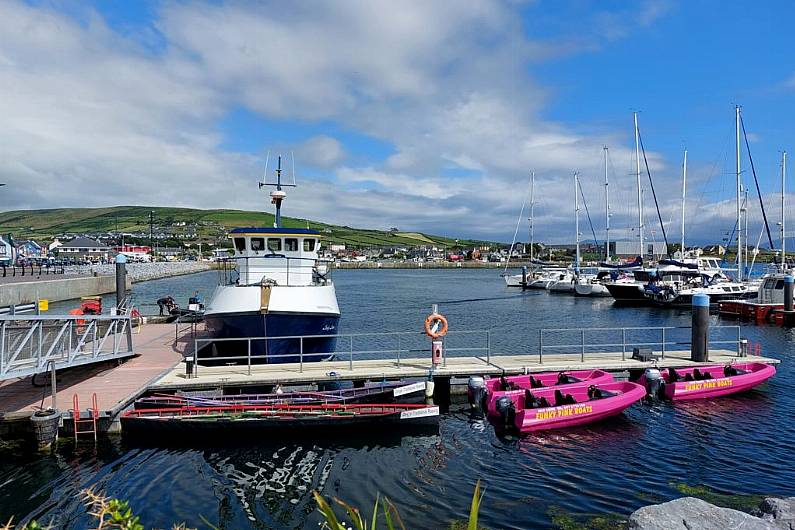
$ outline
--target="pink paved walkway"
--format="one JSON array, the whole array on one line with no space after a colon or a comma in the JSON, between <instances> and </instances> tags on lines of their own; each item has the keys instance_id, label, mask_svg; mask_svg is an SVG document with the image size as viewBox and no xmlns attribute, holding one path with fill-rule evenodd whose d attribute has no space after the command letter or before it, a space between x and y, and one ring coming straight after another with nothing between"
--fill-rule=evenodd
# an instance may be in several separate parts
<instances>
[{"instance_id":1,"label":"pink paved walkway","mask_svg":"<svg viewBox=\"0 0 795 530\"><path fill-rule=\"evenodd\" d=\"M175 328L173 324L148 324L143 326L140 333L133 333L133 342L137 355L117 365L109 362L70 369L58 374L57 389L57 406L62 412L72 408L74 394L78 395L81 411L91 407L91 396L96 391L99 411L106 412L128 401L152 380L173 367L182 359L182 351L188 343L188 336L182 337L180 341L175 341ZM41 404L43 390L46 394L43 406L50 407L49 385L45 388L32 386L30 377L0 383L0 417L27 415ZM49 383L49 374L42 374L36 377L37 384Z\"/></svg>"}]
</instances>

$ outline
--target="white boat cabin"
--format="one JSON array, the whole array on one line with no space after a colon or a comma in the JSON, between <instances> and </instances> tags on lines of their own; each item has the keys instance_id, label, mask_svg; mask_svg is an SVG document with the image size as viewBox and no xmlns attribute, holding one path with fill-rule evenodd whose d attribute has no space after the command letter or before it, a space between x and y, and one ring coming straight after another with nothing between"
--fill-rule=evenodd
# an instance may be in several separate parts
<instances>
[{"instance_id":1,"label":"white boat cabin","mask_svg":"<svg viewBox=\"0 0 795 530\"><path fill-rule=\"evenodd\" d=\"M326 284L327 265L318 263L318 253L320 245L320 235L317 231L306 229L276 228L236 228L228 234L233 243L232 256L229 260L235 262L239 276L236 283L243 286L258 285L270 283L280 286L302 286Z\"/></svg>"},{"instance_id":2,"label":"white boat cabin","mask_svg":"<svg viewBox=\"0 0 795 530\"><path fill-rule=\"evenodd\" d=\"M764 278L763 282L759 288L757 302L767 304L784 304L784 292L785 274L781 273L776 273Z\"/></svg>"}]
</instances>

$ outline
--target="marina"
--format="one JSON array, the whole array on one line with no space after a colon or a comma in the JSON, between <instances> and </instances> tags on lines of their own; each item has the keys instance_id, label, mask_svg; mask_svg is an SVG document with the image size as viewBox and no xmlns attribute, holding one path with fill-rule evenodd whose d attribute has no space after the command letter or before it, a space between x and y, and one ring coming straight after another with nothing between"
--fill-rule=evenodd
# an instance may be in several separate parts
<instances>
[{"instance_id":1,"label":"marina","mask_svg":"<svg viewBox=\"0 0 795 530\"><path fill-rule=\"evenodd\" d=\"M795 261L787 167L795 78L786 60L794 6L643 0L635 4L587 2L293 2L6 2L0 4L0 207L0 527L5 530L155 529L324 530L692 530L795 528L795 420Z\"/></svg>"}]
</instances>

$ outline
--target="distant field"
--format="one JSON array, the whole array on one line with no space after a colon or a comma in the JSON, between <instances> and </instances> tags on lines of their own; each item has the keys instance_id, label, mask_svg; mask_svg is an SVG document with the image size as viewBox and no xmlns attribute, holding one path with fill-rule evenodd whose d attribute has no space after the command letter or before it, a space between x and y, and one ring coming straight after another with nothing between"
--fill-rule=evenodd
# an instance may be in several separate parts
<instances>
[{"instance_id":1,"label":"distant field","mask_svg":"<svg viewBox=\"0 0 795 530\"><path fill-rule=\"evenodd\" d=\"M178 222L197 223L197 234L203 240L215 240L230 228L246 226L273 226L274 216L268 213L225 209L209 210L182 208L131 206L118 206L103 208L67 208L0 212L0 234L12 233L16 239L27 238L50 239L59 233L114 232L149 232L149 211L154 212L155 227L168 227ZM455 239L416 232L394 232L363 229L333 225L299 218L283 218L283 226L295 228L311 228L320 231L325 243L343 244L353 247L434 245L440 247L452 247L456 245ZM492 243L484 241L459 239L457 245L470 246ZM172 227L177 234L187 227Z\"/></svg>"}]
</instances>

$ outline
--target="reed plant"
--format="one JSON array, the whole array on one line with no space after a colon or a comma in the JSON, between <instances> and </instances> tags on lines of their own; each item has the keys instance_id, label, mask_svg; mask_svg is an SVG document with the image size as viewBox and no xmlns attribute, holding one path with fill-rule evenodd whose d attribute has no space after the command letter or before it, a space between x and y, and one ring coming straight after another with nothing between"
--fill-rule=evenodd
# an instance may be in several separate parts
<instances>
[{"instance_id":1,"label":"reed plant","mask_svg":"<svg viewBox=\"0 0 795 530\"><path fill-rule=\"evenodd\" d=\"M342 507L347 514L350 523L339 520L331 504L315 490L313 495L324 520L322 528L328 530L377 530L384 527L388 530L407 530L394 503L387 498L377 495L369 522L362 515L360 510L334 497L333 502ZM475 486L470 506L469 518L461 524L454 522L450 528L472 530L484 530L478 524L478 516L484 492L481 488L479 479ZM379 520L383 520L383 526L378 526Z\"/></svg>"}]
</instances>

